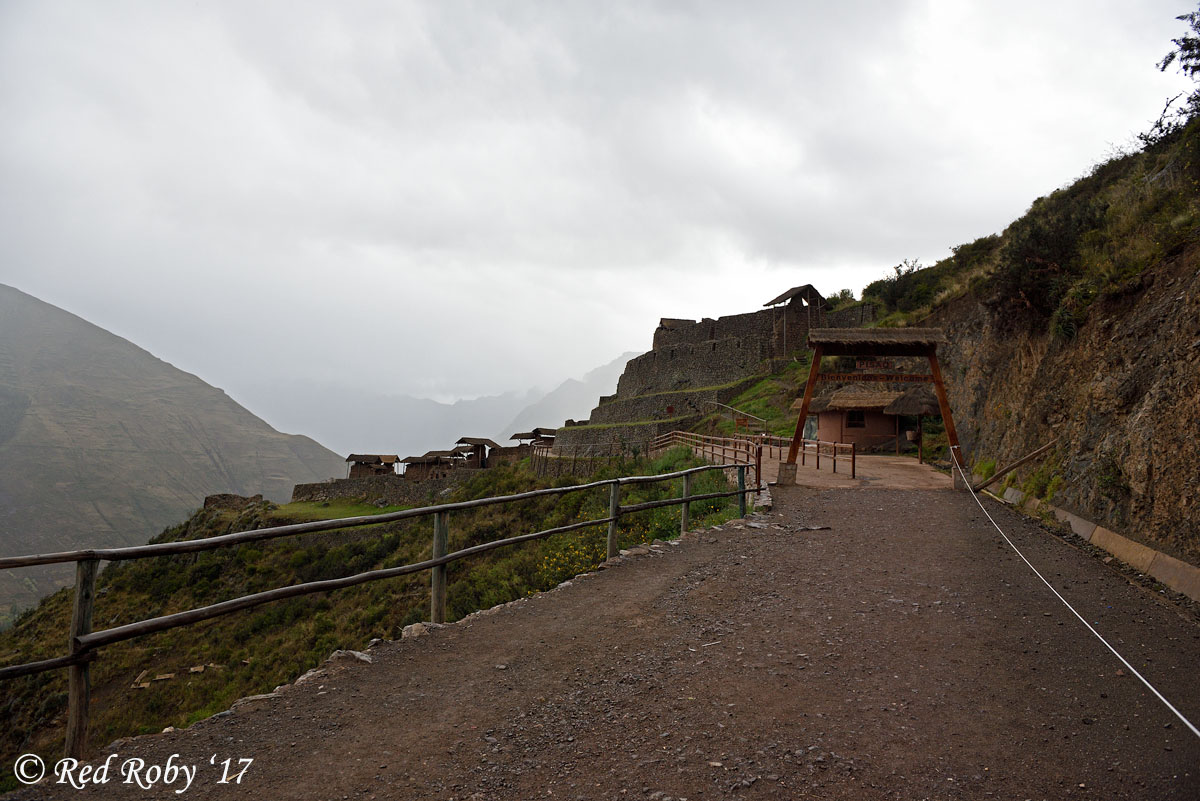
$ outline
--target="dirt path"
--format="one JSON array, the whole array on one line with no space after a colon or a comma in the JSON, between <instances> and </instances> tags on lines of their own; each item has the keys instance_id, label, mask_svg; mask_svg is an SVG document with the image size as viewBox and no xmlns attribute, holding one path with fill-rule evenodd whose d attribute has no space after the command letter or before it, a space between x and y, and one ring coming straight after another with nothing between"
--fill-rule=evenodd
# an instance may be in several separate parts
<instances>
[{"instance_id":1,"label":"dirt path","mask_svg":"<svg viewBox=\"0 0 1200 801\"><path fill-rule=\"evenodd\" d=\"M966 492L871 490L778 490L776 512L702 533L539 596L421 637L372 647L372 665L345 659L326 665L324 675L180 732L117 743L111 782L94 792L51 786L18 791L17 798L530 799L1064 799L1200 799L1200 744L1050 594L997 536ZM994 503L997 519L1047 577L1193 721L1200 720L1195 666L1200 664L1200 628L1192 615ZM119 785L115 765L133 756L163 766L170 756L201 768L187 794ZM219 785L215 760L254 758L240 785Z\"/></svg>"}]
</instances>

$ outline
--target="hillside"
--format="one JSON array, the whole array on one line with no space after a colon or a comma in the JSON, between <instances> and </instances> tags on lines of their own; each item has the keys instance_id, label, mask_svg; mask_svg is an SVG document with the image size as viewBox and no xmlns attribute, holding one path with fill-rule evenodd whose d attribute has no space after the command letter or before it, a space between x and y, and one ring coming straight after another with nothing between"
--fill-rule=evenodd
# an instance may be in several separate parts
<instances>
[{"instance_id":1,"label":"hillside","mask_svg":"<svg viewBox=\"0 0 1200 801\"><path fill-rule=\"evenodd\" d=\"M344 460L307 437L282 434L197 377L180 370L127 341L80 318L8 286L0 285L0 552L7 555L78 547L139 544L200 506L206 494L230 492L286 500L294 483L344 475ZM0 572L0 623L11 608L26 606L62 584L69 569Z\"/></svg>"},{"instance_id":2,"label":"hillside","mask_svg":"<svg viewBox=\"0 0 1200 801\"><path fill-rule=\"evenodd\" d=\"M92 665L92 743L100 746L118 737L186 725L226 708L238 697L267 692L314 666L336 649L363 649L373 637L399 638L403 626L429 618L429 575L425 573L285 601L106 647ZM430 554L430 520L426 518L287 538L201 553L110 564L97 578L96 628L114 626L272 588L420 561ZM595 526L452 563L448 572L448 621L549 588L605 560L606 527ZM12 785L12 756L31 750L50 757L61 749L66 713L66 671L52 671L6 682L0 712L0 790ZM608 507L607 486L585 491L454 513L449 531L450 550L586 519L604 518ZM153 541L189 540L292 522L380 513L397 509L341 503L278 505L247 499L200 510ZM65 588L20 616L14 628L0 634L0 665L26 662L63 653L71 614L71 590ZM449 501L504 495L545 486L547 482L519 468L506 466L479 472L455 490ZM621 547L679 535L679 509L664 507L625 516L618 531ZM654 459L624 463L623 475L671 472L699 462L682 447ZM696 526L727 519L738 508L729 498L694 502L691 516ZM679 481L628 487L623 504L662 499L679 493ZM728 489L719 473L703 473L692 486L696 494ZM173 674L173 678L133 687L142 673L149 676ZM615 466L594 478L612 477Z\"/></svg>"},{"instance_id":3,"label":"hillside","mask_svg":"<svg viewBox=\"0 0 1200 801\"><path fill-rule=\"evenodd\" d=\"M909 271L903 264L894 274L865 288L864 296L879 305L884 325L937 325L946 331L950 344L941 351L961 440L972 462L1010 462L1057 436L1058 445L1043 462L1018 471L1010 481L1073 512L1200 565L1200 441L1194 435L1200 415L1200 124L1194 122L1143 151L1107 161L1076 182L1034 202L1028 212L999 234L957 248L953 257L928 268Z\"/></svg>"}]
</instances>

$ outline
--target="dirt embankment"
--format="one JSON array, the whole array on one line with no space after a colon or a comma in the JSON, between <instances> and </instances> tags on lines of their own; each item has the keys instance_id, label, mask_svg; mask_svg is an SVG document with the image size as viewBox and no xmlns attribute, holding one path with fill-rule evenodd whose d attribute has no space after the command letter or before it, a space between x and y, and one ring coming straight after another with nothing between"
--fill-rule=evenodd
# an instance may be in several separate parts
<instances>
[{"instance_id":1,"label":"dirt embankment","mask_svg":"<svg viewBox=\"0 0 1200 801\"><path fill-rule=\"evenodd\" d=\"M968 296L949 304L926 322L944 328L950 341L942 350L951 401L968 456L1010 462L1058 436L1059 445L1044 464L1020 470L1023 479L1041 466L1043 483L1053 487L1055 504L1200 566L1200 437L1195 436L1200 407L1200 254L1189 252L1146 273L1120 297L1099 297L1074 339L1067 341L1044 332L1045 321L1027 325Z\"/></svg>"},{"instance_id":2,"label":"dirt embankment","mask_svg":"<svg viewBox=\"0 0 1200 801\"><path fill-rule=\"evenodd\" d=\"M1015 798L1192 799L1200 797L1200 740L1190 733L1079 624L999 538L967 494L947 491L793 489L779 493L776 512L692 535L556 590L415 638L370 648L370 665L350 658L333 661L308 680L182 731L115 744L116 758L198 765L190 796L211 799L655 799L946 799ZM1200 663L1200 630L1194 617L1005 508L993 512L1035 565L1187 715L1200 720L1193 668ZM179 785L145 790L112 782L81 791L53 784L19 791L15 798L174 798ZM224 759L254 759L239 785L218 783Z\"/></svg>"}]
</instances>

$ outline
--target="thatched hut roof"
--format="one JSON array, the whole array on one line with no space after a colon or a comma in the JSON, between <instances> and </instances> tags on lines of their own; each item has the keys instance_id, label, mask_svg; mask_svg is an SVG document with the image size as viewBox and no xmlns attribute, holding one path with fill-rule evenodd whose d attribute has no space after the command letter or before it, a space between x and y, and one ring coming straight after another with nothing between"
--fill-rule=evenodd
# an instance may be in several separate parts
<instances>
[{"instance_id":1,"label":"thatched hut roof","mask_svg":"<svg viewBox=\"0 0 1200 801\"><path fill-rule=\"evenodd\" d=\"M913 416L918 415L940 415L941 410L934 392L929 384L921 384L910 389L890 404L883 410L885 414Z\"/></svg>"},{"instance_id":2,"label":"thatched hut roof","mask_svg":"<svg viewBox=\"0 0 1200 801\"><path fill-rule=\"evenodd\" d=\"M405 464L442 464L449 463L450 451L431 451L421 456L410 456L400 461Z\"/></svg>"},{"instance_id":3,"label":"thatched hut roof","mask_svg":"<svg viewBox=\"0 0 1200 801\"><path fill-rule=\"evenodd\" d=\"M473 437L468 437L464 436L459 438L455 443L459 445L482 445L494 449L502 447L492 440L487 438Z\"/></svg>"},{"instance_id":4,"label":"thatched hut roof","mask_svg":"<svg viewBox=\"0 0 1200 801\"><path fill-rule=\"evenodd\" d=\"M398 455L376 454L350 454L346 459L347 463L393 465L400 461Z\"/></svg>"},{"instance_id":5,"label":"thatched hut roof","mask_svg":"<svg viewBox=\"0 0 1200 801\"><path fill-rule=\"evenodd\" d=\"M809 413L816 413L831 411L860 410L882 410L898 399L904 393L900 391L869 389L858 387L846 387L827 396L815 398L810 402ZM798 410L801 399L793 403L793 409Z\"/></svg>"}]
</instances>

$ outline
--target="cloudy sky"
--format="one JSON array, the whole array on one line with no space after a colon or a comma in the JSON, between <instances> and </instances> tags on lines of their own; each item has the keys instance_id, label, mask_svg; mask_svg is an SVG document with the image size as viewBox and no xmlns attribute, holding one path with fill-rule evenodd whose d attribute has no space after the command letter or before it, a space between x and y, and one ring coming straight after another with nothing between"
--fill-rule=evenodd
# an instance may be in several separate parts
<instances>
[{"instance_id":1,"label":"cloudy sky","mask_svg":"<svg viewBox=\"0 0 1200 801\"><path fill-rule=\"evenodd\" d=\"M631 350L647 350L657 318L715 316L750 310L792 285L810 283L827 292L860 288L906 257L933 263L955 245L1001 230L1036 198L1076 178L1143 130L1183 81L1154 67L1184 26L1173 18L1196 6L1166 0L786 2L75 2L3 0L0 11L0 280L85 317L238 396L263 381L367 382L382 391L452 399L555 384Z\"/></svg>"}]
</instances>

